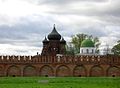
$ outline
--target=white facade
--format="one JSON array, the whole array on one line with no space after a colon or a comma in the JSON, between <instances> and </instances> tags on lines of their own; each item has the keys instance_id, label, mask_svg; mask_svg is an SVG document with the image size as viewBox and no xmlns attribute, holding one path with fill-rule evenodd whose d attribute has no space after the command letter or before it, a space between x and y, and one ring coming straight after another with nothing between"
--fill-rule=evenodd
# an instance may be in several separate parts
<instances>
[{"instance_id":1,"label":"white facade","mask_svg":"<svg viewBox=\"0 0 120 88\"><path fill-rule=\"evenodd\" d=\"M80 50L80 54L95 54L96 52L96 48L94 47L81 47Z\"/></svg>"},{"instance_id":2,"label":"white facade","mask_svg":"<svg viewBox=\"0 0 120 88\"><path fill-rule=\"evenodd\" d=\"M104 43L102 44L101 44L99 48L100 54L100 55L104 55L111 54L111 49L108 47L110 46Z\"/></svg>"}]
</instances>

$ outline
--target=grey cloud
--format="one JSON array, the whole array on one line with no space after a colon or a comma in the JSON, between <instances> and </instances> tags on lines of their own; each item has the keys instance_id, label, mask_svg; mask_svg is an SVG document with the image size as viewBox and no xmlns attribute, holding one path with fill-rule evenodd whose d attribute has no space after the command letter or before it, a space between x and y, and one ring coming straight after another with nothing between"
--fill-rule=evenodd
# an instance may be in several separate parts
<instances>
[{"instance_id":1,"label":"grey cloud","mask_svg":"<svg viewBox=\"0 0 120 88\"><path fill-rule=\"evenodd\" d=\"M23 46L27 46L42 47L42 41L46 35L47 36L52 30L53 26L54 23L59 24L61 24L53 17L55 16L47 16L49 17L38 15L32 15L34 16L29 16L24 18L20 18L20 21L16 24L11 26L7 25L1 25L0 28L0 43L3 44L19 45ZM37 20L34 20L34 17L37 17Z\"/></svg>"},{"instance_id":2,"label":"grey cloud","mask_svg":"<svg viewBox=\"0 0 120 88\"><path fill-rule=\"evenodd\" d=\"M57 15L58 17L62 15L67 16L65 15L69 15L84 16L94 18L100 21L101 21L102 24L106 26L107 25L120 25L120 5L119 7L120 0L54 0L56 1L52 0L37 0L36 2L40 4L40 5L44 5L43 4L54 10L48 11L48 13L54 16ZM81 2L87 6L83 7L87 9L79 9L80 6L81 8L80 4L81 6ZM75 3L78 4L74 7L78 7L77 9L70 6L74 3L75 5ZM102 6L100 2L102 2L103 5ZM95 2L97 3L94 3Z\"/></svg>"},{"instance_id":3,"label":"grey cloud","mask_svg":"<svg viewBox=\"0 0 120 88\"><path fill-rule=\"evenodd\" d=\"M7 43L15 45L28 45L32 46L30 45L40 46L39 44L41 43L46 33L46 31L47 33L49 29L48 29L47 25L43 23L29 22L27 25L23 24L18 24L14 26L10 26L12 27L5 25L7 26L0 26L0 43L4 44Z\"/></svg>"},{"instance_id":4,"label":"grey cloud","mask_svg":"<svg viewBox=\"0 0 120 88\"><path fill-rule=\"evenodd\" d=\"M111 25L109 24L114 25L120 25L120 7L119 5L120 1L118 0L113 0L109 1L108 0L106 2L108 1L108 4L104 4L103 2L104 5L103 6L99 5L99 2L97 6L95 3L87 6L85 7L83 8L86 8L86 9L82 9L76 8L78 9L73 9L73 7L69 6L65 6L65 7L62 5L54 6L55 11L51 11L50 13L52 14L63 15L69 15L84 16L91 17L99 20L105 25ZM84 4L86 3L85 1ZM89 3L91 2L86 2ZM77 2L76 3L77 5ZM87 8L86 7L89 7Z\"/></svg>"},{"instance_id":5,"label":"grey cloud","mask_svg":"<svg viewBox=\"0 0 120 88\"><path fill-rule=\"evenodd\" d=\"M43 3L47 4L58 5L63 4L61 5L66 4L77 2L105 2L109 0L36 0L40 3L38 4L45 4Z\"/></svg>"},{"instance_id":6,"label":"grey cloud","mask_svg":"<svg viewBox=\"0 0 120 88\"><path fill-rule=\"evenodd\" d=\"M77 29L73 28L72 27L67 29L66 27L66 30L61 33L63 33L67 34L67 36L71 37L73 35L80 33L82 33L95 36L97 37L106 36L108 35L103 31L106 30L102 27L100 27L93 25L95 26L91 26L85 27L87 26L79 27L78 25ZM71 30L72 29L74 30Z\"/></svg>"},{"instance_id":7,"label":"grey cloud","mask_svg":"<svg viewBox=\"0 0 120 88\"><path fill-rule=\"evenodd\" d=\"M102 6L96 6L96 3L94 7L94 5L89 6L85 6L89 8L85 9L73 9L73 7L69 6L63 6L61 5L59 6L60 5L52 7L56 10L52 11L49 11L49 13L54 14L63 15L61 14L66 15L66 14L69 15L67 14L71 15L69 14L73 15L77 15L81 16L79 15L90 16L99 16L97 17L102 16L109 16L107 17L111 16L120 17L120 9L119 5L113 4L112 6L112 4L101 7ZM120 3L119 1L118 3Z\"/></svg>"},{"instance_id":8,"label":"grey cloud","mask_svg":"<svg viewBox=\"0 0 120 88\"><path fill-rule=\"evenodd\" d=\"M31 17L21 18L21 21L18 23L12 26L6 25L1 25L0 28L0 44L9 44L17 46L18 45L22 46L39 47L37 48L42 47L42 41L46 35L47 36L52 30L54 22L55 24L56 22L56 26L60 24L59 22L54 19L54 15L52 18L51 16L46 18L47 17L44 17L38 16L38 19L34 21L31 19L34 19L34 17L30 16ZM62 30L60 29L58 28L58 30Z\"/></svg>"}]
</instances>

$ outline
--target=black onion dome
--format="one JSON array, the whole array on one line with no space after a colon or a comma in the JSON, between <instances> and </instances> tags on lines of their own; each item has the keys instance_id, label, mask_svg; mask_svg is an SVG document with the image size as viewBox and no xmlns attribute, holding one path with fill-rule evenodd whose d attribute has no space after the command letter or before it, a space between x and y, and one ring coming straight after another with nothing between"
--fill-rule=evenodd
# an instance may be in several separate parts
<instances>
[{"instance_id":1,"label":"black onion dome","mask_svg":"<svg viewBox=\"0 0 120 88\"><path fill-rule=\"evenodd\" d=\"M62 38L60 42L62 43L66 43L66 42L62 36Z\"/></svg>"},{"instance_id":2,"label":"black onion dome","mask_svg":"<svg viewBox=\"0 0 120 88\"><path fill-rule=\"evenodd\" d=\"M48 36L48 39L51 40L60 40L61 39L61 35L56 31L55 24L54 27L52 31Z\"/></svg>"},{"instance_id":3,"label":"black onion dome","mask_svg":"<svg viewBox=\"0 0 120 88\"><path fill-rule=\"evenodd\" d=\"M48 43L49 42L45 36L45 40L44 38L43 43Z\"/></svg>"}]
</instances>

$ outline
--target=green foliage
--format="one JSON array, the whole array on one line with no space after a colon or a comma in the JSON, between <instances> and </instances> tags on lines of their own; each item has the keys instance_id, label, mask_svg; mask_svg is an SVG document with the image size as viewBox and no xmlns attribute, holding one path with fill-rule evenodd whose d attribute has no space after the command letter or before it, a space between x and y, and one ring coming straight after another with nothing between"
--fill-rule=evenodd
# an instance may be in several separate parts
<instances>
[{"instance_id":1,"label":"green foliage","mask_svg":"<svg viewBox=\"0 0 120 88\"><path fill-rule=\"evenodd\" d=\"M71 50L74 50L75 55L76 54L80 52L80 48L82 41L86 39L87 38L91 39L94 43L96 48L97 48L97 53L99 51L98 48L100 44L99 42L99 38L97 37L93 37L92 35L82 34L75 34L77 35L73 35L72 38L71 42L73 45L73 49ZM73 52L74 51L72 51L72 52Z\"/></svg>"},{"instance_id":2,"label":"green foliage","mask_svg":"<svg viewBox=\"0 0 120 88\"><path fill-rule=\"evenodd\" d=\"M117 45L115 45L112 49L112 53L113 51L115 55L120 55L120 40L119 40Z\"/></svg>"},{"instance_id":3,"label":"green foliage","mask_svg":"<svg viewBox=\"0 0 120 88\"><path fill-rule=\"evenodd\" d=\"M79 53L80 49L79 51L82 41L84 40L89 36L85 34L77 34L73 36L72 35L72 39L71 42L74 46L76 53Z\"/></svg>"},{"instance_id":4,"label":"green foliage","mask_svg":"<svg viewBox=\"0 0 120 88\"><path fill-rule=\"evenodd\" d=\"M74 55L75 54L74 51L74 47L71 46L73 45L66 45L66 55Z\"/></svg>"},{"instance_id":5,"label":"green foliage","mask_svg":"<svg viewBox=\"0 0 120 88\"><path fill-rule=\"evenodd\" d=\"M93 77L86 77L88 78L84 77L83 78L81 77L82 78L78 77L53 77L54 78L50 77L51 78L47 77L46 78L36 77L13 77L15 78L9 77L1 77L0 80L0 88L120 88L120 78L103 78L97 77L99 78ZM39 82L43 80L47 80L49 82L45 83Z\"/></svg>"}]
</instances>

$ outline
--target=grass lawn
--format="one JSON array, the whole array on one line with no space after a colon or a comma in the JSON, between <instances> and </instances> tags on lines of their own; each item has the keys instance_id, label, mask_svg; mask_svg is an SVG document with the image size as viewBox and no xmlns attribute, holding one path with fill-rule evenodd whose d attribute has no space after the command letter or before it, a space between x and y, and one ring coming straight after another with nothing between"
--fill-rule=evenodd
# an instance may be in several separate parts
<instances>
[{"instance_id":1,"label":"grass lawn","mask_svg":"<svg viewBox=\"0 0 120 88\"><path fill-rule=\"evenodd\" d=\"M45 77L47 78L43 77L0 77L0 88L120 88L120 78L106 78L108 77L102 78L98 78L100 77L96 78L92 77L93 78L89 77L85 78L80 77L82 78L78 77L59 77L61 78L57 77Z\"/></svg>"}]
</instances>

